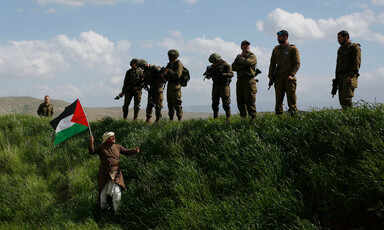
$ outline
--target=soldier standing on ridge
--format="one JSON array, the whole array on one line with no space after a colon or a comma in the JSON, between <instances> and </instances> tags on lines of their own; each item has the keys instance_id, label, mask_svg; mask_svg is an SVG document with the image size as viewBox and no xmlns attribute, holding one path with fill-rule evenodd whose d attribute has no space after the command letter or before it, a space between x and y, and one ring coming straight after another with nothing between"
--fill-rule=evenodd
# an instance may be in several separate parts
<instances>
[{"instance_id":1,"label":"soldier standing on ridge","mask_svg":"<svg viewBox=\"0 0 384 230\"><path fill-rule=\"evenodd\" d=\"M287 94L287 99L290 113L293 117L297 112L297 103L296 105L297 98L296 94L297 80L295 76L300 67L300 59L299 52L296 46L288 43L288 33L286 30L282 30L277 33L277 39L279 44L273 49L270 61L269 71L269 75L270 81L275 81L275 92L276 98L275 111L277 115L283 115L283 102L285 94Z\"/></svg>"},{"instance_id":2,"label":"soldier standing on ridge","mask_svg":"<svg viewBox=\"0 0 384 230\"><path fill-rule=\"evenodd\" d=\"M48 117L52 118L54 113L53 106L50 102L50 98L47 94L44 98L44 102L40 104L38 108L37 113L40 117Z\"/></svg>"},{"instance_id":3,"label":"soldier standing on ridge","mask_svg":"<svg viewBox=\"0 0 384 230\"><path fill-rule=\"evenodd\" d=\"M242 53L237 56L232 65L232 70L237 72L236 94L237 98L237 104L241 117L246 118L248 114L254 120L256 117L256 104L255 106L256 99L256 95L257 91L255 75L256 75L256 69L257 59L255 55L250 50L250 42L245 40L241 42L241 47Z\"/></svg>"},{"instance_id":4,"label":"soldier standing on ridge","mask_svg":"<svg viewBox=\"0 0 384 230\"><path fill-rule=\"evenodd\" d=\"M106 208L107 204L107 196L113 197L112 198L115 212L117 212L120 200L121 200L121 191L126 189L125 188L123 176L119 164L120 158L120 154L127 155L131 155L139 153L139 148L137 147L134 149L126 149L121 146L116 144L115 137L115 133L111 132L106 132L102 137L102 143L95 148L94 145L94 138L92 135L90 138L89 151L90 154L99 154L100 164L98 174L98 185L99 201L102 209Z\"/></svg>"},{"instance_id":5,"label":"soldier standing on ridge","mask_svg":"<svg viewBox=\"0 0 384 230\"><path fill-rule=\"evenodd\" d=\"M208 79L212 79L213 83L212 90L212 102L213 118L217 118L219 113L219 109L220 97L222 100L222 105L225 112L227 120L230 120L231 115L230 102L231 104L230 95L230 87L231 79L234 75L230 65L222 59L220 55L216 53L210 55L208 61L213 64L207 67L207 71L203 75Z\"/></svg>"},{"instance_id":6,"label":"soldier standing on ridge","mask_svg":"<svg viewBox=\"0 0 384 230\"><path fill-rule=\"evenodd\" d=\"M135 58L130 61L130 65L131 67L126 73L121 93L115 98L116 100L124 96L125 96L123 108L123 119L127 119L129 108L130 103L133 97L134 99L134 115L133 119L135 122L137 118L139 113L142 93L143 84L144 80L143 77L143 73L136 65L138 61L139 60Z\"/></svg>"},{"instance_id":7,"label":"soldier standing on ridge","mask_svg":"<svg viewBox=\"0 0 384 230\"><path fill-rule=\"evenodd\" d=\"M338 82L339 96L339 102L343 109L353 107L352 103L352 99L354 95L354 91L358 84L359 70L361 63L361 53L360 44L351 42L348 31L343 30L338 33L337 38L340 45L337 54L336 77L336 81Z\"/></svg>"},{"instance_id":8,"label":"soldier standing on ridge","mask_svg":"<svg viewBox=\"0 0 384 230\"><path fill-rule=\"evenodd\" d=\"M170 120L174 121L174 116L175 110L179 121L181 121L183 116L182 103L181 97L182 97L180 81L183 69L182 63L178 59L179 53L176 49L172 49L168 51L169 62L167 65L162 76L164 78L168 81L167 90L167 96L168 108L169 112L168 112Z\"/></svg>"},{"instance_id":9,"label":"soldier standing on ridge","mask_svg":"<svg viewBox=\"0 0 384 230\"><path fill-rule=\"evenodd\" d=\"M144 78L144 86L148 91L148 99L146 111L146 123L151 123L150 119L151 121L153 107L155 107L156 121L157 122L162 118L161 110L163 107L163 91L164 79L160 75L160 67L153 65L148 64L145 60L142 59L138 61L137 66L143 70Z\"/></svg>"}]
</instances>

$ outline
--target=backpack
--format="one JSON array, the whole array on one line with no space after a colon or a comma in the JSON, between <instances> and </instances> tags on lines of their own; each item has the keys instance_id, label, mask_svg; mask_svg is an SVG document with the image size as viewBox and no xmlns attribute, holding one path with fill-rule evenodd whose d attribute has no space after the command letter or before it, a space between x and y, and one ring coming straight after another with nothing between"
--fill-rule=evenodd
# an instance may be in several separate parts
<instances>
[{"instance_id":1,"label":"backpack","mask_svg":"<svg viewBox=\"0 0 384 230\"><path fill-rule=\"evenodd\" d=\"M180 78L180 84L182 87L186 87L188 82L189 82L190 78L190 74L188 69L187 68L183 66L183 70Z\"/></svg>"}]
</instances>

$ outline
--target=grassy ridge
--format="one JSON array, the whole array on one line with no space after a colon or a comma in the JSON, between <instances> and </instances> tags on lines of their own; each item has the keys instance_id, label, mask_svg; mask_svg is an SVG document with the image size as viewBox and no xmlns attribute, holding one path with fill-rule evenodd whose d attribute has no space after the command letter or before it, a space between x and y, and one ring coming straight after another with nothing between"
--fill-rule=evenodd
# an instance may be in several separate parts
<instances>
[{"instance_id":1,"label":"grassy ridge","mask_svg":"<svg viewBox=\"0 0 384 230\"><path fill-rule=\"evenodd\" d=\"M84 132L55 147L53 145L53 133L48 120L25 115L8 115L0 117L0 227L22 229L28 227L46 229L214 229L278 229L363 228L383 228L384 171L384 106L364 104L351 111L325 110L309 112L295 118L266 115L253 122L236 117L229 123L224 120L194 119L180 123L164 121L151 125L107 118L100 122L91 123L96 143L101 141L101 135L106 131L115 131L118 143L129 148L140 146L141 152L137 156L122 157L121 165L127 188L124 192L121 207L116 215L101 215L98 210L96 177L99 161L97 157L89 155L87 151L89 133Z\"/></svg>"}]
</instances>

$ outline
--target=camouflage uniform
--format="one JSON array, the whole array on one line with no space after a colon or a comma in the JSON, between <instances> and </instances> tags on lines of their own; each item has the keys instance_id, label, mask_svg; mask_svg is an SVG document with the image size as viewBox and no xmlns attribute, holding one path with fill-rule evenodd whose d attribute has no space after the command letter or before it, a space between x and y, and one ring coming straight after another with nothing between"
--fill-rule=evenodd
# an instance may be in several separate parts
<instances>
[{"instance_id":1,"label":"camouflage uniform","mask_svg":"<svg viewBox=\"0 0 384 230\"><path fill-rule=\"evenodd\" d=\"M41 103L39 106L38 111L37 109L37 114L41 117L53 117L54 112L53 107L53 105L51 104L46 105L45 103Z\"/></svg>"},{"instance_id":2,"label":"camouflage uniform","mask_svg":"<svg viewBox=\"0 0 384 230\"><path fill-rule=\"evenodd\" d=\"M172 63L171 62L167 65L170 66L170 71L166 74L166 78L168 82L167 89L167 99L169 112L168 113L170 119L173 120L175 111L177 116L179 120L181 120L183 115L182 105L182 101L181 99L182 95L181 91L180 78L183 70L183 66L181 62L178 60L177 61Z\"/></svg>"},{"instance_id":3,"label":"camouflage uniform","mask_svg":"<svg viewBox=\"0 0 384 230\"><path fill-rule=\"evenodd\" d=\"M246 118L249 114L253 120L256 118L256 104L255 106L256 99L256 95L257 91L255 75L256 75L256 69L257 59L255 55L251 51L245 56L243 57L240 55L237 56L232 65L232 70L237 72L236 94L237 98L237 104L241 118Z\"/></svg>"},{"instance_id":4,"label":"camouflage uniform","mask_svg":"<svg viewBox=\"0 0 384 230\"><path fill-rule=\"evenodd\" d=\"M138 68L130 68L126 73L123 86L122 91L125 95L125 98L123 108L123 115L124 119L126 119L128 115L128 108L133 97L134 99L134 120L137 119L140 108L140 104L141 100L143 84L144 81L143 76L143 71ZM135 87L139 88L136 90L132 89Z\"/></svg>"},{"instance_id":5,"label":"camouflage uniform","mask_svg":"<svg viewBox=\"0 0 384 230\"><path fill-rule=\"evenodd\" d=\"M228 63L221 59L220 55L214 53L209 57L209 61L214 64L206 68L208 69L205 74L206 78L211 79L211 77L213 82L212 93L212 102L213 118L217 118L219 113L219 109L220 97L222 100L223 105L222 105L228 119L231 117L231 113L230 104L231 103L230 96L230 87L231 79L234 75L232 71L231 67Z\"/></svg>"},{"instance_id":6,"label":"camouflage uniform","mask_svg":"<svg viewBox=\"0 0 384 230\"><path fill-rule=\"evenodd\" d=\"M157 121L162 117L161 112L162 107L163 109L163 84L164 84L163 80L159 74L160 74L160 67L156 66L143 66L144 72L144 79L145 85L148 89L148 101L146 111L147 120L149 121L152 116L152 111L154 106L155 107L156 115L156 121Z\"/></svg>"},{"instance_id":7,"label":"camouflage uniform","mask_svg":"<svg viewBox=\"0 0 384 230\"><path fill-rule=\"evenodd\" d=\"M348 107L352 108L352 99L354 95L354 89L357 88L358 84L359 69L361 64L361 53L360 44L350 42L346 44L339 47L337 54L336 77L338 81L339 97L339 101L342 107L344 108ZM352 78L351 82L348 82L348 77Z\"/></svg>"},{"instance_id":8,"label":"camouflage uniform","mask_svg":"<svg viewBox=\"0 0 384 230\"><path fill-rule=\"evenodd\" d=\"M285 50L286 46L288 46L288 49L280 63L275 76L275 93L276 97L275 112L279 115L283 113L283 102L285 94L287 94L287 99L289 108L289 112L293 115L297 113L297 107L296 102L297 98L296 94L297 80L295 76L300 67L300 59L299 52L296 46L292 44L287 43L285 46L278 45L273 49L270 61L269 72L269 77L271 78L279 61L281 56ZM288 79L289 75L293 77L293 80Z\"/></svg>"}]
</instances>

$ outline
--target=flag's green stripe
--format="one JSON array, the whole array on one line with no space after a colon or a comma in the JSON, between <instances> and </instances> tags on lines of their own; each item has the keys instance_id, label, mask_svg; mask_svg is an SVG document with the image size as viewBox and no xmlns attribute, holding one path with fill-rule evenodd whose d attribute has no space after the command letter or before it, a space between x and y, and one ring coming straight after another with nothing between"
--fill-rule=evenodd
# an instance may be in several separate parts
<instances>
[{"instance_id":1,"label":"flag's green stripe","mask_svg":"<svg viewBox=\"0 0 384 230\"><path fill-rule=\"evenodd\" d=\"M79 133L87 129L88 129L88 127L80 124L75 123L70 127L59 132L55 134L55 141L54 143L55 145L62 142L63 141L78 133Z\"/></svg>"}]
</instances>

